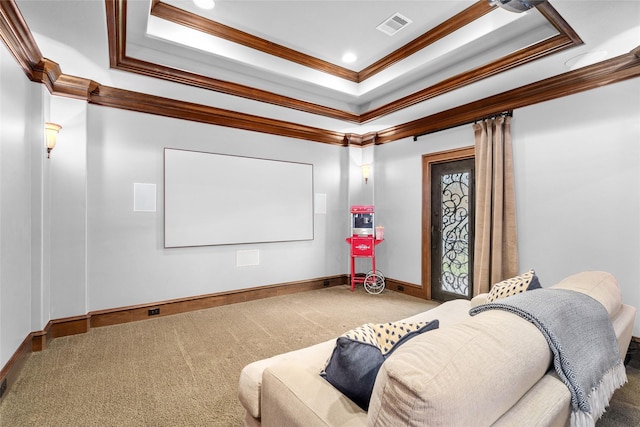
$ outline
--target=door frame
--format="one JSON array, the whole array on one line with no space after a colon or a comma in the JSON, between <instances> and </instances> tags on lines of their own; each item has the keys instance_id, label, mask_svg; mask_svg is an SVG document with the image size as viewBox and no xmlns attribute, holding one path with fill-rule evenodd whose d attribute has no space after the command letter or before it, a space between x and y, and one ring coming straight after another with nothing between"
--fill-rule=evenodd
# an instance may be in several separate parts
<instances>
[{"instance_id":1,"label":"door frame","mask_svg":"<svg viewBox=\"0 0 640 427\"><path fill-rule=\"evenodd\" d=\"M432 300L431 283L431 211L432 207L431 192L431 178L432 166L435 164L458 160L463 160L475 157L475 146L461 148L433 153L426 154L422 156L422 247L422 286L425 299Z\"/></svg>"}]
</instances>

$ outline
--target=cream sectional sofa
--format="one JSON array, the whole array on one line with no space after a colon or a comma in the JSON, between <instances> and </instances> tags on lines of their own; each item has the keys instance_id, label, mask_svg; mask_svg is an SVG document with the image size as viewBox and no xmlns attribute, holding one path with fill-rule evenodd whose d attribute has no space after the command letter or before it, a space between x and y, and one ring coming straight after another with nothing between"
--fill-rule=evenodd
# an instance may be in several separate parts
<instances>
[{"instance_id":1,"label":"cream sectional sofa","mask_svg":"<svg viewBox=\"0 0 640 427\"><path fill-rule=\"evenodd\" d=\"M471 317L468 312L471 306L486 302L486 295L480 295L471 301L457 300L444 303L433 309L403 320L409 322L439 320L440 328L417 336L401 346L384 362L376 378L368 412L360 408L319 375L333 351L335 340L330 341L249 364L241 372L238 397L246 411L245 426L283 427L288 426L490 426L566 426L570 417L570 393L551 368L552 354L543 336L533 324L509 312L494 310ZM573 290L587 294L602 303L609 314L623 358L630 341L636 316L636 308L621 303L621 294L615 278L606 272L583 272L567 278L552 287Z\"/></svg>"}]
</instances>

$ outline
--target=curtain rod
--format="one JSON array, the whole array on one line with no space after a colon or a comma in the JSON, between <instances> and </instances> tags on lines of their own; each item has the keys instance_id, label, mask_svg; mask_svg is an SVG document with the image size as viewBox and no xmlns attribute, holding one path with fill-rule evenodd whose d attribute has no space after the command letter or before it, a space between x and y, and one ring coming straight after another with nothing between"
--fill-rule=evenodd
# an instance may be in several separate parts
<instances>
[{"instance_id":1,"label":"curtain rod","mask_svg":"<svg viewBox=\"0 0 640 427\"><path fill-rule=\"evenodd\" d=\"M416 135L413 136L413 140L417 141L419 137L433 133L453 128L470 124L474 124L480 121L502 117L513 117L513 110L506 111L485 116L459 124L455 125Z\"/></svg>"}]
</instances>

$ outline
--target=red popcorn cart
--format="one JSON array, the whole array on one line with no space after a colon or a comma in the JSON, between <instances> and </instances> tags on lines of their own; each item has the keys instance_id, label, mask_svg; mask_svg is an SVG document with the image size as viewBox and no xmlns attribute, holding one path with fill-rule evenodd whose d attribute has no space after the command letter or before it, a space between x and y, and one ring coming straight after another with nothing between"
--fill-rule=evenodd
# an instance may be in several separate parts
<instances>
[{"instance_id":1,"label":"red popcorn cart","mask_svg":"<svg viewBox=\"0 0 640 427\"><path fill-rule=\"evenodd\" d=\"M351 271L351 292L355 289L356 284L362 283L366 291L373 294L378 294L382 292L385 286L385 279L381 272L376 269L375 252L375 246L383 241L383 232L382 227L375 227L374 220L374 206L370 205L356 205L351 207L351 221L352 235L344 240L350 245ZM372 263L372 269L365 275L357 275L355 269L355 258L370 258Z\"/></svg>"}]
</instances>

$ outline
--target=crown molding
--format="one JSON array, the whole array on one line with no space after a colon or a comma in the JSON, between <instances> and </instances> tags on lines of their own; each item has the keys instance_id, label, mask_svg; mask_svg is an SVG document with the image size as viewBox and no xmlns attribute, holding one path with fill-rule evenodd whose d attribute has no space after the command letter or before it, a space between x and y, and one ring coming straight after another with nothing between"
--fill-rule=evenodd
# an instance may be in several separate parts
<instances>
[{"instance_id":1,"label":"crown molding","mask_svg":"<svg viewBox=\"0 0 640 427\"><path fill-rule=\"evenodd\" d=\"M479 0L471 6L434 28L424 33L405 45L358 72L334 64L272 42L173 6L166 4L159 0L153 0L150 15L217 37L308 67L352 82L360 83L398 62L402 61L411 55L430 45L490 12L498 7L490 5L486 0Z\"/></svg>"},{"instance_id":2,"label":"crown molding","mask_svg":"<svg viewBox=\"0 0 640 427\"><path fill-rule=\"evenodd\" d=\"M44 84L52 94L85 100L93 104L106 106L217 125L341 146L362 146L382 144L409 137L420 135L470 123L479 118L566 96L633 78L640 77L640 45L628 53L614 58L527 85L373 133L361 135L344 133L187 102L105 86L89 79L64 74L56 62L43 58L29 30L13 0L2 0L0 4L0 37L30 80ZM119 49L114 49L112 59L122 61L132 67L147 66L130 59L118 58ZM110 33L110 46L124 45L125 35ZM109 8L114 22L123 9ZM107 0L107 5L119 3L126 8L126 0ZM577 43L570 34L562 42L566 44ZM550 48L541 46L540 51L546 51Z\"/></svg>"},{"instance_id":3,"label":"crown molding","mask_svg":"<svg viewBox=\"0 0 640 427\"><path fill-rule=\"evenodd\" d=\"M341 146L346 145L345 134L332 131L280 120L262 117L209 106L152 95L100 85L97 89L91 92L87 102L92 104L180 119L221 126L288 137Z\"/></svg>"},{"instance_id":4,"label":"crown molding","mask_svg":"<svg viewBox=\"0 0 640 427\"><path fill-rule=\"evenodd\" d=\"M281 45L261 38L200 16L162 2L158 1L153 3L151 10L151 15L220 38L293 62L327 73L352 82L360 82L359 73Z\"/></svg>"},{"instance_id":5,"label":"crown molding","mask_svg":"<svg viewBox=\"0 0 640 427\"><path fill-rule=\"evenodd\" d=\"M544 102L634 78L640 77L640 46L630 52L611 59L529 84L422 118L377 132L376 144L382 144L409 137L414 137L474 122L480 118Z\"/></svg>"},{"instance_id":6,"label":"crown molding","mask_svg":"<svg viewBox=\"0 0 640 427\"><path fill-rule=\"evenodd\" d=\"M336 119L360 124L374 120L424 101L562 50L582 44L581 40L569 25L547 1L539 9L544 16L559 31L559 35L500 58L485 65L459 74L415 93L360 114L344 111L250 87L131 58L126 55L126 10L127 0L105 0L106 5L110 55L112 68L188 85ZM206 32L324 72L333 73L326 69L328 62L319 67L317 59L300 53L287 57L281 48L264 40L230 28L163 3L158 0L153 0L151 13L159 17ZM473 5L357 74L357 81L361 81L439 40L496 9L485 0L479 0ZM341 74L341 70L334 70L334 75Z\"/></svg>"},{"instance_id":7,"label":"crown molding","mask_svg":"<svg viewBox=\"0 0 640 427\"><path fill-rule=\"evenodd\" d=\"M39 63L42 58L42 54L39 49L25 21L14 0L9 1L0 1L0 37L30 80L34 80L33 70L35 65Z\"/></svg>"}]
</instances>

